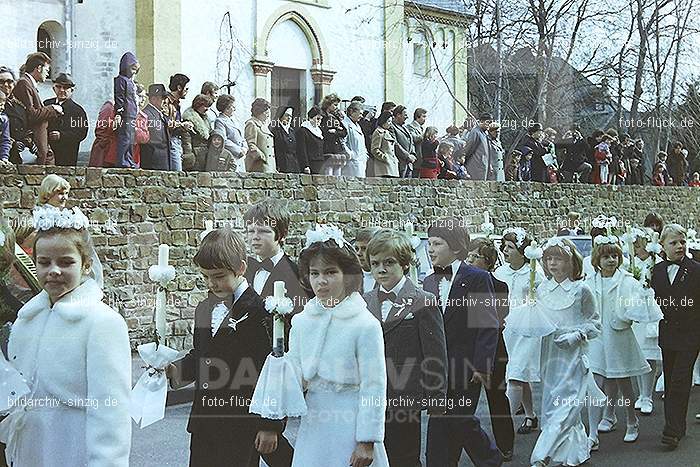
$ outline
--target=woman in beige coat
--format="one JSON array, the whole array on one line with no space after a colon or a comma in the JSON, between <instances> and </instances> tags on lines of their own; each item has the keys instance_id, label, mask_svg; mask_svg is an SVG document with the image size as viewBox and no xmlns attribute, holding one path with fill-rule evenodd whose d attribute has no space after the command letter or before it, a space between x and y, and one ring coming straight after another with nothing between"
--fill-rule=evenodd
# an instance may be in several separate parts
<instances>
[{"instance_id":1,"label":"woman in beige coat","mask_svg":"<svg viewBox=\"0 0 700 467\"><path fill-rule=\"evenodd\" d=\"M372 136L371 147L371 152L373 157L374 171L374 176L379 177L399 177L399 161L395 154L395 138L389 129L392 122L392 116L391 112L385 111L378 117L377 127Z\"/></svg>"},{"instance_id":2,"label":"woman in beige coat","mask_svg":"<svg viewBox=\"0 0 700 467\"><path fill-rule=\"evenodd\" d=\"M245 166L247 172L277 173L274 149L274 137L269 128L270 108L270 103L264 99L257 98L253 101L251 110L252 116L245 124L244 134L249 148L245 158Z\"/></svg>"}]
</instances>

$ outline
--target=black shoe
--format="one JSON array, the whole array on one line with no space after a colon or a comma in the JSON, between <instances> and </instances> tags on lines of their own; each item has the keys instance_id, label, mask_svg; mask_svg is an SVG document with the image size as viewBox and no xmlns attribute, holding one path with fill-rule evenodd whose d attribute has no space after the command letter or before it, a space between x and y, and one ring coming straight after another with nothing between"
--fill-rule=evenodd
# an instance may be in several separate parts
<instances>
[{"instance_id":1,"label":"black shoe","mask_svg":"<svg viewBox=\"0 0 700 467\"><path fill-rule=\"evenodd\" d=\"M502 461L504 462L508 462L512 461L513 457L513 452L512 450L508 450L506 451L502 451Z\"/></svg>"},{"instance_id":2,"label":"black shoe","mask_svg":"<svg viewBox=\"0 0 700 467\"><path fill-rule=\"evenodd\" d=\"M680 438L675 436L663 434L662 436L661 443L666 445L670 447L672 449L674 449L678 447L680 442Z\"/></svg>"},{"instance_id":3,"label":"black shoe","mask_svg":"<svg viewBox=\"0 0 700 467\"><path fill-rule=\"evenodd\" d=\"M518 434L528 434L537 429L538 427L538 418L536 417L532 418L526 417L522 424L517 431Z\"/></svg>"},{"instance_id":4,"label":"black shoe","mask_svg":"<svg viewBox=\"0 0 700 467\"><path fill-rule=\"evenodd\" d=\"M526 412L524 412L524 408L522 404L521 404L516 411L515 415L522 415Z\"/></svg>"}]
</instances>

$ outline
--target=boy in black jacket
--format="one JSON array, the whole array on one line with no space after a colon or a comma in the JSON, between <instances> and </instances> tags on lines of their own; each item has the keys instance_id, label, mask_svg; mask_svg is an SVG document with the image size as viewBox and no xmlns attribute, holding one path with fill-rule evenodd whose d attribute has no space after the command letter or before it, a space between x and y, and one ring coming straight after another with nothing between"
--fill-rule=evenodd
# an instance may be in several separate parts
<instances>
[{"instance_id":1,"label":"boy in black jacket","mask_svg":"<svg viewBox=\"0 0 700 467\"><path fill-rule=\"evenodd\" d=\"M190 467L257 466L258 451L270 467L287 467L291 466L292 450L285 438L281 436L284 422L264 419L249 413L248 408L260 371L271 348L271 340L267 324L267 314L262 300L248 284L244 276L246 268L246 251L243 237L229 229L213 230L206 236L193 260L206 280L209 290L209 296L197 306L195 313L194 348L180 361L168 368L168 376L175 387L195 381L195 395L187 429L191 434Z\"/></svg>"}]
</instances>

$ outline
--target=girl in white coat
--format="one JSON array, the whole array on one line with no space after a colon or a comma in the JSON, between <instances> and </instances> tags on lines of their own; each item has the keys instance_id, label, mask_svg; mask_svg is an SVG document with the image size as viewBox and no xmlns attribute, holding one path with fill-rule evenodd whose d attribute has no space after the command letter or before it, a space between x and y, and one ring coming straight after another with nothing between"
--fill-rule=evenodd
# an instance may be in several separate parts
<instances>
[{"instance_id":1,"label":"girl in white coat","mask_svg":"<svg viewBox=\"0 0 700 467\"><path fill-rule=\"evenodd\" d=\"M633 323L632 328L642 352L652 371L637 377L637 382L639 389L639 397L635 403L634 408L640 410L643 415L650 415L653 410L653 392L656 381L662 369L661 361L662 357L661 350L658 343L659 320L648 323ZM662 260L656 253L655 246L660 253L660 245L649 242L650 235L640 229L634 241L635 259L635 265L640 268L640 282L644 288L648 288L652 270L655 264Z\"/></svg>"},{"instance_id":2,"label":"girl in white coat","mask_svg":"<svg viewBox=\"0 0 700 467\"><path fill-rule=\"evenodd\" d=\"M299 271L302 285L313 290L315 296L292 321L288 358L301 376L301 383L306 390L307 413L302 416L294 448L293 467L321 466L326 467L389 467L384 444L385 401L387 389L383 335L380 323L371 313L359 292L362 287L362 267L352 247L344 241L342 232L334 226L320 226L306 234L306 246L299 257ZM255 391L263 393L274 388L257 387Z\"/></svg>"},{"instance_id":3,"label":"girl in white coat","mask_svg":"<svg viewBox=\"0 0 700 467\"><path fill-rule=\"evenodd\" d=\"M590 456L588 442L581 415L587 400L599 400L604 396L596 386L589 368L588 351L588 341L597 337L602 329L593 292L583 281L582 258L571 241L556 237L549 240L544 248L542 261L547 279L537 289L536 301L546 321L541 327L553 326L555 330L550 334L542 338L541 375L543 385L542 413L542 430L531 455L532 466L560 465L573 466L583 464Z\"/></svg>"},{"instance_id":4,"label":"girl in white coat","mask_svg":"<svg viewBox=\"0 0 700 467\"><path fill-rule=\"evenodd\" d=\"M506 368L507 394L510 404L511 414L515 414L521 402L525 413L525 418L522 424L518 429L518 434L526 434L538 428L538 420L534 410L531 383L540 382L540 367L541 337L526 337L518 334L506 324L503 335L508 355L508 362ZM529 286L530 266L524 252L532 240L523 228L513 228L504 230L500 249L503 253L506 264L499 267L494 271L494 277L508 285L508 302L511 313L526 312L525 308L521 306L527 301ZM539 285L544 279L542 272L537 269L535 279L535 286Z\"/></svg>"},{"instance_id":5,"label":"girl in white coat","mask_svg":"<svg viewBox=\"0 0 700 467\"><path fill-rule=\"evenodd\" d=\"M31 391L0 425L0 441L7 443L6 454L12 467L59 467L72 466L105 467L128 467L131 433L129 406L131 376L131 360L127 327L123 317L102 302L102 290L89 275L94 249L87 230L90 221L78 211L37 208L34 213L37 232L34 249L38 280L43 290L21 309L11 332L8 348L8 359L26 379Z\"/></svg>"},{"instance_id":6,"label":"girl in white coat","mask_svg":"<svg viewBox=\"0 0 700 467\"><path fill-rule=\"evenodd\" d=\"M600 309L602 324L602 335L590 343L590 364L598 385L606 394L608 401L605 405L605 410L597 406L589 411L590 429L589 435L592 441L592 449L596 449L598 444L598 428L605 413L606 419L602 429L612 431L616 423L614 411L618 391L622 394L627 420L627 427L624 442L634 442L638 438L639 424L633 404L634 396L632 377L648 374L651 370L644 357L631 328L632 322L649 322L653 299L645 293L640 283L628 272L621 268L623 260L623 253L616 236L600 236L595 238L596 245L592 257L592 264L596 272L593 276L585 280L594 292Z\"/></svg>"}]
</instances>

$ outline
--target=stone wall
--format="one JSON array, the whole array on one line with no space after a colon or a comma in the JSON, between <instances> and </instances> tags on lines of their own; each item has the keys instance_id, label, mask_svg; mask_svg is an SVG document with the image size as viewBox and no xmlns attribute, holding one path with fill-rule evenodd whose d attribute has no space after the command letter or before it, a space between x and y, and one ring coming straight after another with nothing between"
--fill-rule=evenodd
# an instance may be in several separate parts
<instances>
[{"instance_id":1,"label":"stone wall","mask_svg":"<svg viewBox=\"0 0 700 467\"><path fill-rule=\"evenodd\" d=\"M34 204L40 183L47 171L61 175L72 184L70 205L78 205L92 219L94 240L105 271L106 301L123 314L128 324L134 346L143 341L151 322L155 293L147 274L148 267L157 262L157 245L164 242L171 245L171 262L179 272L170 289L168 319L171 345L179 348L191 346L191 326L195 305L204 295L204 285L191 262L206 220L214 220L217 226L229 225L243 231L242 215L252 203L269 196L286 200L292 215L291 231L285 249L293 258L299 254L304 231L314 222L337 223L352 237L357 228L366 226L399 227L413 215L419 232L432 220L447 215L459 217L476 232L483 221L483 211L488 209L498 232L513 224L526 227L541 239L554 234L569 210L580 211L585 230L590 227L590 219L603 212L633 224L640 223L649 211L656 211L666 219L697 228L696 220L700 218L700 190L688 188L620 187L616 189L591 185L476 182L370 179L364 180L301 175L182 173L83 168L48 168L36 166L0 168L0 201L4 202L7 215L16 222L26 220Z\"/></svg>"}]
</instances>

